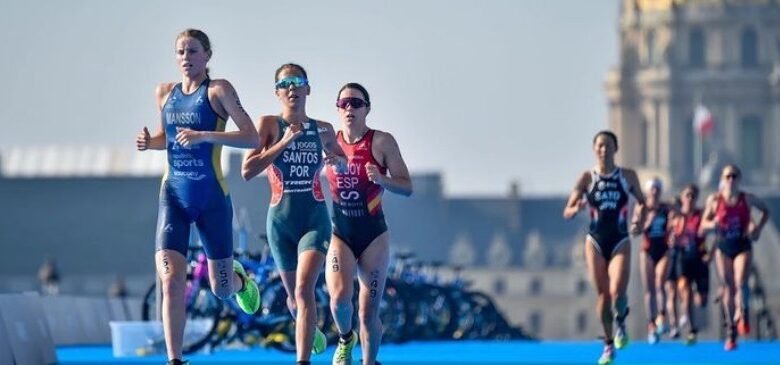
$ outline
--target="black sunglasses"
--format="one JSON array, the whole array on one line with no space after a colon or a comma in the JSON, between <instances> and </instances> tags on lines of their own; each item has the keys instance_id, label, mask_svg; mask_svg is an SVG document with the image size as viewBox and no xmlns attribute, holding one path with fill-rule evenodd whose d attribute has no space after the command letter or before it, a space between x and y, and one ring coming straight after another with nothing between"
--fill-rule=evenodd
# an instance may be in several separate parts
<instances>
[{"instance_id":1,"label":"black sunglasses","mask_svg":"<svg viewBox=\"0 0 780 365\"><path fill-rule=\"evenodd\" d=\"M359 98L349 97L345 97L347 98L342 98L337 100L336 105L338 108L345 109L349 106L352 106L352 108L357 109L371 105L367 102Z\"/></svg>"}]
</instances>

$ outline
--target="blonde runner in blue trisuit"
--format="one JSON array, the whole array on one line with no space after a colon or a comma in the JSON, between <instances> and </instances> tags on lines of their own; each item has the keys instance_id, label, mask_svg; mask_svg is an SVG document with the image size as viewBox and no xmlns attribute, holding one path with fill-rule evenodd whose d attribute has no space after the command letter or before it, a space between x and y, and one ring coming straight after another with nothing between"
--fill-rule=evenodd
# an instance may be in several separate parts
<instances>
[{"instance_id":1,"label":"blonde runner in blue trisuit","mask_svg":"<svg viewBox=\"0 0 780 365\"><path fill-rule=\"evenodd\" d=\"M176 37L176 56L182 75L182 83L164 83L157 88L157 101L161 116L160 129L152 136L145 126L136 141L138 150L143 151L148 149L167 150L168 165L161 184L156 241L157 250L155 257L157 270L162 286L162 317L168 358L171 365L183 364L182 357L183 332L186 319L185 306L185 284L187 268L186 253L189 240L190 224L194 222L199 230L208 260L209 279L213 293L221 299L229 299L235 292L238 304L246 313L253 313L260 307L257 285L248 278L240 264L232 258L232 206L219 163L222 145L249 148L257 146L257 133L250 118L244 110L232 85L226 80L210 79L206 65L212 54L210 42L206 34L199 30L187 29ZM240 130L233 132L225 132L225 124L229 116Z\"/></svg>"}]
</instances>

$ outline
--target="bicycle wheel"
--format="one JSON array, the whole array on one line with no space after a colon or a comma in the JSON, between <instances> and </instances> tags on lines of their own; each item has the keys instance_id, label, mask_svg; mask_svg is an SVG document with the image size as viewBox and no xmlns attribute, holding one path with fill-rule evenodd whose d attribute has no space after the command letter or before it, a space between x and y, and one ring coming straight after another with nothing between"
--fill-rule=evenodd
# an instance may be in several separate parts
<instances>
[{"instance_id":1,"label":"bicycle wheel","mask_svg":"<svg viewBox=\"0 0 780 365\"><path fill-rule=\"evenodd\" d=\"M221 317L223 309L221 301L212 294L210 288L205 288L199 285L191 294L187 301L185 309L187 314L187 321L199 321L200 327L193 335L185 336L183 344L183 353L188 354L198 351L204 346L212 341L212 337L215 333ZM145 294L142 303L142 320L146 321L155 320L157 317L155 301L155 291L157 287L153 282Z\"/></svg>"}]
</instances>

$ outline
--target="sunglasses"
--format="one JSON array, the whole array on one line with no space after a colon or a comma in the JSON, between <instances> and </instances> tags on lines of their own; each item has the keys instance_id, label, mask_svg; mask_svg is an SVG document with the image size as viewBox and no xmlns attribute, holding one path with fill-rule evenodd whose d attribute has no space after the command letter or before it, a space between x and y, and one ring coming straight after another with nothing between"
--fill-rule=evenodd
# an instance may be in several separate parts
<instances>
[{"instance_id":1,"label":"sunglasses","mask_svg":"<svg viewBox=\"0 0 780 365\"><path fill-rule=\"evenodd\" d=\"M282 79L275 83L275 89L288 89L291 85L295 88L299 88L308 85L308 81L306 78L295 76L289 76L291 77L286 77Z\"/></svg>"},{"instance_id":2,"label":"sunglasses","mask_svg":"<svg viewBox=\"0 0 780 365\"><path fill-rule=\"evenodd\" d=\"M739 178L739 174L731 173L723 176L725 177L723 178L730 179L737 179Z\"/></svg>"},{"instance_id":3,"label":"sunglasses","mask_svg":"<svg viewBox=\"0 0 780 365\"><path fill-rule=\"evenodd\" d=\"M349 106L352 106L352 108L357 109L371 105L369 103L359 98L349 97L345 97L347 98L342 98L337 100L336 105L338 108L345 109Z\"/></svg>"}]
</instances>

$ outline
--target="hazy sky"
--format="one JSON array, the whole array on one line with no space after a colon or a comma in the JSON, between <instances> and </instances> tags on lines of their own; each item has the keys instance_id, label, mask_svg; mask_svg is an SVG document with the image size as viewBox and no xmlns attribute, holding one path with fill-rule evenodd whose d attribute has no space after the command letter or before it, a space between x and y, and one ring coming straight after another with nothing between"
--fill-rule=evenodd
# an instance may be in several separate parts
<instances>
[{"instance_id":1,"label":"hazy sky","mask_svg":"<svg viewBox=\"0 0 780 365\"><path fill-rule=\"evenodd\" d=\"M606 127L607 106L603 86L608 69L617 63L617 2L612 0L402 1L307 1L291 3L278 1L74 1L4 0L0 2L0 67L5 85L0 92L3 131L0 135L0 147L44 145L107 145L134 148L134 138L141 126L159 124L153 96L157 83L180 80L173 50L175 34L187 27L202 28L211 38L214 54L210 63L212 77L231 80L253 119L262 114L277 114L280 108L273 94L273 73L280 64L291 61L302 64L309 73L312 89L307 108L309 116L339 124L334 103L340 85L354 80L367 86L373 103L368 125L393 133L412 172L442 171L448 194L505 194L512 179L520 180L523 193L540 194L568 192L579 172L593 163L589 140L596 130Z\"/></svg>"}]
</instances>

